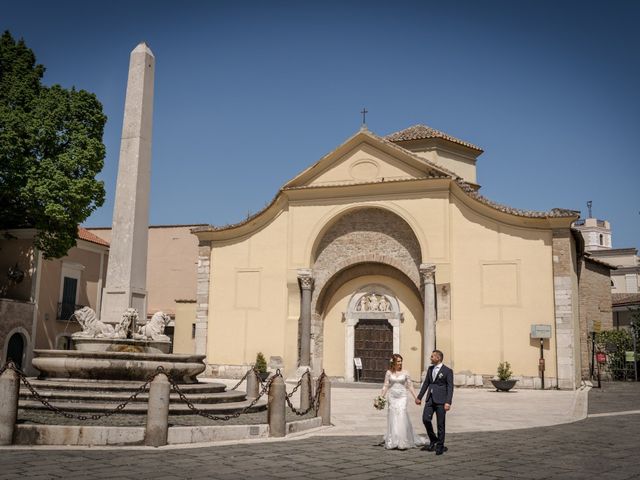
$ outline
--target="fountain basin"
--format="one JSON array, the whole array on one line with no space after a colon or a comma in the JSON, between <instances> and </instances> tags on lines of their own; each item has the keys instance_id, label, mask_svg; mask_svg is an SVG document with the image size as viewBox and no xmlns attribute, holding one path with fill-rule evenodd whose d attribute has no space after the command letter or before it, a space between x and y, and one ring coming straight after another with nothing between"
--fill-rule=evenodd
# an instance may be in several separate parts
<instances>
[{"instance_id":1,"label":"fountain basin","mask_svg":"<svg viewBox=\"0 0 640 480\"><path fill-rule=\"evenodd\" d=\"M72 350L38 350L34 350L33 366L41 372L39 379L63 378L70 379L144 381L155 372L160 365L177 383L198 383L196 376L205 370L204 355L129 352L115 351L103 351L99 352Z\"/></svg>"},{"instance_id":2,"label":"fountain basin","mask_svg":"<svg viewBox=\"0 0 640 480\"><path fill-rule=\"evenodd\" d=\"M170 340L162 341L125 339L105 338L91 338L73 337L72 340L75 350L89 352L120 352L143 353L161 353L168 354L170 349L171 344Z\"/></svg>"}]
</instances>

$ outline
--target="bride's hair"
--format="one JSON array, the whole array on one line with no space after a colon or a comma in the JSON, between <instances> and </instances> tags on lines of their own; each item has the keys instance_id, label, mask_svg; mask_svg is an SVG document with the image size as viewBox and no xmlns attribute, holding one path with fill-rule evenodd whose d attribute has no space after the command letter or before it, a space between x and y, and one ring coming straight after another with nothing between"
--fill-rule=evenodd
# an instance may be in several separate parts
<instances>
[{"instance_id":1,"label":"bride's hair","mask_svg":"<svg viewBox=\"0 0 640 480\"><path fill-rule=\"evenodd\" d=\"M403 357L399 354L393 354L391 358L390 359L389 366L388 370L393 371L397 360L403 360Z\"/></svg>"}]
</instances>

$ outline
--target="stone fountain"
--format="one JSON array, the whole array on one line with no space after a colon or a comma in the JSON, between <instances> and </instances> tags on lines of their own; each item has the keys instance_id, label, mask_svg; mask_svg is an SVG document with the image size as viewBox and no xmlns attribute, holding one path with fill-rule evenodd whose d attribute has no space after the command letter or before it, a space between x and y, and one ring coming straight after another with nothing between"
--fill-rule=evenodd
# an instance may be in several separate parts
<instances>
[{"instance_id":1,"label":"stone fountain","mask_svg":"<svg viewBox=\"0 0 640 480\"><path fill-rule=\"evenodd\" d=\"M56 378L94 380L144 381L157 370L160 366L179 383L197 383L196 376L205 370L204 355L169 354L171 343L169 337L163 333L170 317L162 312L155 313L147 324L137 327L138 313L131 307L123 313L121 321L116 327L98 320L94 311L87 306L75 312L74 316L82 328L81 332L73 333L72 339L75 350L34 350L33 366L41 372L39 379L52 379Z\"/></svg>"}]
</instances>

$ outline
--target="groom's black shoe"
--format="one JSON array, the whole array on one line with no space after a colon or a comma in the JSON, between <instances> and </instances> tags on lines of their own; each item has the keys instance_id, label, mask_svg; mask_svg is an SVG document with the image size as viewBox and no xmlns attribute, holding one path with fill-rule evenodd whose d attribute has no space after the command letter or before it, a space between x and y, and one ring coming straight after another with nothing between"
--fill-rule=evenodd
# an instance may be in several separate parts
<instances>
[{"instance_id":1,"label":"groom's black shoe","mask_svg":"<svg viewBox=\"0 0 640 480\"><path fill-rule=\"evenodd\" d=\"M421 450L425 451L429 451L430 452L435 450L436 449L436 445L435 443L431 443L428 445L426 445L421 448Z\"/></svg>"},{"instance_id":2,"label":"groom's black shoe","mask_svg":"<svg viewBox=\"0 0 640 480\"><path fill-rule=\"evenodd\" d=\"M445 452L448 451L448 448L443 446L438 445L440 446L436 447L436 455L441 455Z\"/></svg>"}]
</instances>

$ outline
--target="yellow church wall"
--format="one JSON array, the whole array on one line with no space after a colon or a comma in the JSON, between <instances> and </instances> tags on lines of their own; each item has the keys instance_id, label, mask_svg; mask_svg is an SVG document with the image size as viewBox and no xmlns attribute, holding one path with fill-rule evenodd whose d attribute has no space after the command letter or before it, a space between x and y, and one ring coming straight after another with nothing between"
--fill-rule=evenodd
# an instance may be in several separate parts
<instances>
[{"instance_id":1,"label":"yellow church wall","mask_svg":"<svg viewBox=\"0 0 640 480\"><path fill-rule=\"evenodd\" d=\"M476 163L475 159L465 157L442 149L423 151L414 152L418 155L437 165L441 166L458 175L468 182L475 183L477 182Z\"/></svg>"},{"instance_id":2,"label":"yellow church wall","mask_svg":"<svg viewBox=\"0 0 640 480\"><path fill-rule=\"evenodd\" d=\"M554 324L554 303L551 234L550 230L512 226L489 218L470 209L452 196L451 211L452 245L451 335L450 348L454 371L469 371L476 374L494 374L500 361L510 361L515 375L538 376L539 343L530 340L530 324ZM552 339L546 343L545 357L549 366L555 364L555 346ZM548 369L546 375L555 376L555 372Z\"/></svg>"},{"instance_id":3,"label":"yellow church wall","mask_svg":"<svg viewBox=\"0 0 640 480\"><path fill-rule=\"evenodd\" d=\"M310 268L318 240L335 219L354 208L385 208L403 217L414 231L423 251L422 263L436 263L436 284L450 284L451 292L450 318L437 322L437 344L456 372L467 371L476 374L493 375L499 361L509 361L516 375L537 376L538 343L529 339L530 326L535 323L554 324L553 275L551 257L551 231L507 224L481 214L445 191L435 189L430 192L397 194L385 196L348 196L321 201L312 199L293 201L280 215L252 235L232 241L214 242L211 254L211 276L209 322L208 361L213 364L246 365L253 363L256 352L261 351L267 356L283 357L285 372L291 374L297 367L298 322L300 294L297 282L297 268ZM372 278L362 277L343 285L329 304L324 325L323 366L331 376L344 376L345 336L342 315L351 294L360 286L372 282ZM413 372L422 370L422 305L415 298L416 305L410 305L405 297L413 295L408 290L398 294L404 309L412 312L401 326L401 352ZM548 376L556 376L554 338L544 344ZM409 333L409 324L418 325L414 338ZM383 285L395 285L395 280L385 278ZM406 350L408 344L415 346L417 350ZM407 288L399 284L399 293Z\"/></svg>"},{"instance_id":4,"label":"yellow church wall","mask_svg":"<svg viewBox=\"0 0 640 480\"><path fill-rule=\"evenodd\" d=\"M272 356L284 357L285 347L284 329L287 311L286 278L286 236L287 222L285 211L263 228L252 235L237 240L213 243L211 254L211 281L209 295L209 315L208 362L213 364L246 365L254 363L257 352L262 352L268 360Z\"/></svg>"},{"instance_id":5,"label":"yellow church wall","mask_svg":"<svg viewBox=\"0 0 640 480\"><path fill-rule=\"evenodd\" d=\"M326 374L330 376L341 377L345 376L346 325L342 316L343 312L347 311L349 301L352 295L361 288L370 284L382 284L396 295L401 310L404 315L404 320L400 325L400 351L395 353L399 353L403 356L405 368L409 371L413 378L419 380L422 366L421 362L422 338L422 307L420 299L405 285L397 280L381 275L367 275L348 281L338 289L328 303L326 315L324 319L323 332L324 347L323 354L323 367Z\"/></svg>"},{"instance_id":6,"label":"yellow church wall","mask_svg":"<svg viewBox=\"0 0 640 480\"><path fill-rule=\"evenodd\" d=\"M193 333L196 320L196 301L180 301L176 302L175 315L175 322L173 344L173 353L192 354L195 352L195 343Z\"/></svg>"}]
</instances>

